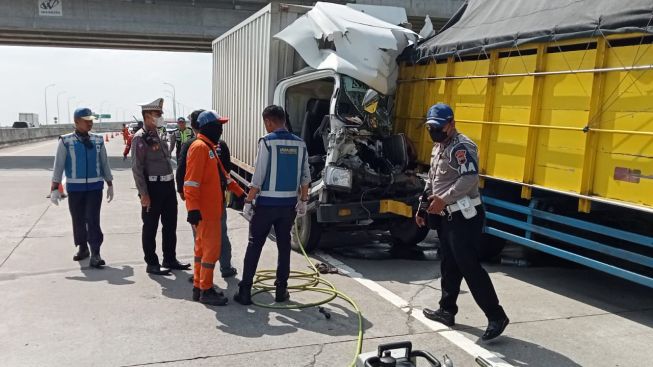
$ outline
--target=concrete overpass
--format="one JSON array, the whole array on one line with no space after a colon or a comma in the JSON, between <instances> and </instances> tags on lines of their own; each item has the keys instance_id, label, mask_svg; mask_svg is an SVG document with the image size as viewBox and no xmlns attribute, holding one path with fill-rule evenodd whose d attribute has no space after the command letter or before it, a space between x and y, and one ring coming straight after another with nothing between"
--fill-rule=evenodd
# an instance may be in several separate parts
<instances>
[{"instance_id":1,"label":"concrete overpass","mask_svg":"<svg viewBox=\"0 0 653 367\"><path fill-rule=\"evenodd\" d=\"M0 44L17 45L104 48L148 50L211 52L211 41L267 4L270 0L48 0L28 1L0 0ZM405 7L411 21L417 25L421 24L425 15L430 15L437 23L449 17L463 0L350 0L331 2L400 6ZM314 4L315 0L288 0L282 2L306 5Z\"/></svg>"}]
</instances>

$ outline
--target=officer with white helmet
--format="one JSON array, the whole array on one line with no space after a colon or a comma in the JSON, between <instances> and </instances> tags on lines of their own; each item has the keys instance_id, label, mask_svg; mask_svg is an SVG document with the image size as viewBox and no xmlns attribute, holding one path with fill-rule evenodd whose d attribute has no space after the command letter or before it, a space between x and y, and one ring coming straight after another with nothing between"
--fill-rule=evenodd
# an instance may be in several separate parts
<instances>
[{"instance_id":1,"label":"officer with white helmet","mask_svg":"<svg viewBox=\"0 0 653 367\"><path fill-rule=\"evenodd\" d=\"M441 284L442 292L438 310L425 308L423 312L426 317L453 327L458 309L456 302L460 291L461 283L464 277L476 302L482 309L489 321L488 327L482 337L483 340L490 340L500 335L508 325L509 320L500 304L489 275L481 266L477 250L484 225L485 215L478 188L479 179L477 147L473 141L456 130L453 110L447 104L439 103L430 108L427 114L426 127L434 144L428 178L416 219L417 226L425 226L428 221L431 228L437 228L440 241L441 259Z\"/></svg>"},{"instance_id":2,"label":"officer with white helmet","mask_svg":"<svg viewBox=\"0 0 653 367\"><path fill-rule=\"evenodd\" d=\"M132 156L132 172L141 203L142 209L141 217L143 221L142 242L147 273L158 275L169 275L169 269L190 270L190 264L178 262L176 255L177 203L173 172L168 145L158 133L157 129L166 125L163 116L163 99L159 98L150 103L141 104L144 127L134 135L131 148ZM160 219L162 226L162 237L163 267L168 269L162 269L156 251L156 235Z\"/></svg>"}]
</instances>

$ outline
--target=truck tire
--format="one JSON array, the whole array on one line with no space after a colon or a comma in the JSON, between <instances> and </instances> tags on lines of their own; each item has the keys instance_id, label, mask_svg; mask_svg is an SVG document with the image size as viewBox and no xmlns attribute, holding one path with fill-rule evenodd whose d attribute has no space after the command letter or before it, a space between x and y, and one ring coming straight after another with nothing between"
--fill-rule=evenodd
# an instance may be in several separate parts
<instances>
[{"instance_id":1,"label":"truck tire","mask_svg":"<svg viewBox=\"0 0 653 367\"><path fill-rule=\"evenodd\" d=\"M424 240L428 234L429 228L425 226L420 228L416 224L414 218L406 218L390 224L390 233L397 245L404 247L411 247L415 246Z\"/></svg>"},{"instance_id":2,"label":"truck tire","mask_svg":"<svg viewBox=\"0 0 653 367\"><path fill-rule=\"evenodd\" d=\"M294 251L301 253L300 242L307 254L318 248L321 236L321 228L317 221L317 217L316 213L307 213L305 216L296 218L295 223L291 231L291 246Z\"/></svg>"}]
</instances>

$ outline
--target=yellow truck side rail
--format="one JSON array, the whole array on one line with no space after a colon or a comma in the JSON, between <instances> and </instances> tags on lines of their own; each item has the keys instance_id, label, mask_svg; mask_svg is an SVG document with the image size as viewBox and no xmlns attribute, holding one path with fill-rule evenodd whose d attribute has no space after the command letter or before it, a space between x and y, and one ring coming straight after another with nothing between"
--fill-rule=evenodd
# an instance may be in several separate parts
<instances>
[{"instance_id":1,"label":"yellow truck side rail","mask_svg":"<svg viewBox=\"0 0 653 367\"><path fill-rule=\"evenodd\" d=\"M430 105L440 102L449 103L454 110L457 128L479 144L479 163L482 177L521 184L523 198L531 198L533 188L559 192L578 198L580 212L590 212L592 200L653 212L653 40L651 36L630 34L610 37L526 45L517 48L492 51L486 54L451 57L416 65L405 63L401 65L396 104L396 131L404 133L417 146L419 163L429 164L432 143L423 126L425 112Z\"/></svg>"}]
</instances>

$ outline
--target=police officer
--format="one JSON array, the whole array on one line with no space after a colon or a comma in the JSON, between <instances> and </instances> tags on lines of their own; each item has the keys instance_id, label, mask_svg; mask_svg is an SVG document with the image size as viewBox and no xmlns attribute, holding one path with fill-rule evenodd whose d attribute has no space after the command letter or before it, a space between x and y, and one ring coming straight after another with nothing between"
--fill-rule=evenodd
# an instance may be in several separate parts
<instances>
[{"instance_id":1,"label":"police officer","mask_svg":"<svg viewBox=\"0 0 653 367\"><path fill-rule=\"evenodd\" d=\"M290 270L290 232L296 216L306 215L310 177L306 144L286 129L286 114L282 107L273 105L265 108L262 114L267 134L259 140L255 169L243 212L247 216L251 218L249 226L249 241L244 261L243 277L239 285L239 291L234 297L235 301L244 305L251 305L251 288L262 249L270 230L274 226L278 251L278 260L275 285L275 302L284 302L290 298L287 289Z\"/></svg>"},{"instance_id":2,"label":"police officer","mask_svg":"<svg viewBox=\"0 0 653 367\"><path fill-rule=\"evenodd\" d=\"M477 147L473 141L456 130L453 111L447 104L439 103L430 108L427 114L426 127L434 143L428 179L416 218L417 226L425 226L429 222L433 227L437 227L441 246L441 284L442 292L438 310L425 308L423 312L426 317L453 327L458 309L456 303L463 277L470 288L473 297L490 322L481 339L490 340L500 335L508 325L509 320L500 304L489 275L482 267L478 258L478 248L484 224L485 214L478 188L478 166Z\"/></svg>"},{"instance_id":3,"label":"police officer","mask_svg":"<svg viewBox=\"0 0 653 367\"><path fill-rule=\"evenodd\" d=\"M50 198L53 204L57 205L62 196L58 189L61 184L64 171L66 176L66 189L68 193L69 208L72 220L74 243L78 248L78 252L74 255L73 260L79 261L89 257L89 244L91 258L89 263L91 267L100 268L106 264L100 255L100 248L103 242L103 235L100 225L100 214L104 181L108 184L107 197L109 203L114 198L114 192L112 183L113 178L108 161L106 150L102 136L90 133L95 117L89 108L77 108L74 113L75 131L59 138L54 164Z\"/></svg>"},{"instance_id":4,"label":"police officer","mask_svg":"<svg viewBox=\"0 0 653 367\"><path fill-rule=\"evenodd\" d=\"M132 156L132 171L141 202L142 210L141 216L143 221L142 242L147 273L159 275L169 275L169 269L190 270L190 264L178 262L176 255L177 201L175 191L174 179L168 146L159 135L157 128L165 125L163 117L163 99L159 98L153 102L141 105L144 123L143 128L134 135L131 148ZM162 232L163 267L168 269L162 269L156 251L156 235L160 219L163 227Z\"/></svg>"},{"instance_id":5,"label":"police officer","mask_svg":"<svg viewBox=\"0 0 653 367\"><path fill-rule=\"evenodd\" d=\"M173 134L172 140L170 143L170 151L172 152L176 150L176 159L178 164L181 153L181 146L195 136L194 132L191 128L187 128L186 124L186 120L184 117L180 117L177 119L178 129Z\"/></svg>"}]
</instances>

